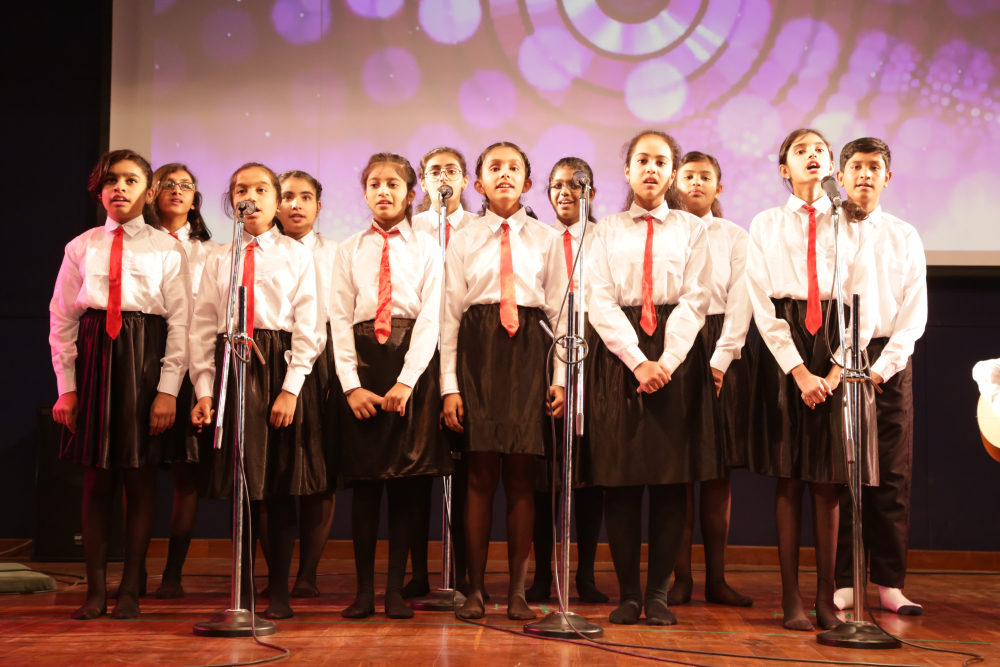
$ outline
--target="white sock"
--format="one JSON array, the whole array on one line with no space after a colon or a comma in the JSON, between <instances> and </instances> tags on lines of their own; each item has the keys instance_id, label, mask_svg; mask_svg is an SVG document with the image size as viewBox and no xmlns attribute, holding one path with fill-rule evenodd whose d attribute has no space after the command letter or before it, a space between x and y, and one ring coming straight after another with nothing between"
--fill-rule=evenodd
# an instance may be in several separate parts
<instances>
[{"instance_id":1,"label":"white sock","mask_svg":"<svg viewBox=\"0 0 1000 667\"><path fill-rule=\"evenodd\" d=\"M882 608L895 613L899 613L901 608L909 608L905 611L910 615L918 615L922 610L922 606L909 600L902 592L900 588L891 588L879 586L879 590L880 600Z\"/></svg>"},{"instance_id":2,"label":"white sock","mask_svg":"<svg viewBox=\"0 0 1000 667\"><path fill-rule=\"evenodd\" d=\"M850 609L853 608L854 602L853 588L840 588L835 591L833 598L835 606L840 610Z\"/></svg>"}]
</instances>

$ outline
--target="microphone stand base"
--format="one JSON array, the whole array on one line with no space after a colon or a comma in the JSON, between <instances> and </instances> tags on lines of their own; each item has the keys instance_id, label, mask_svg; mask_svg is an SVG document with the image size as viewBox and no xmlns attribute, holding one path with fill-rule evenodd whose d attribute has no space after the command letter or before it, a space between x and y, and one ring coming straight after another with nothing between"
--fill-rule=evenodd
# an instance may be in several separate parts
<instances>
[{"instance_id":1,"label":"microphone stand base","mask_svg":"<svg viewBox=\"0 0 1000 667\"><path fill-rule=\"evenodd\" d=\"M437 589L428 595L410 602L410 607L415 610L428 611L453 612L463 605L466 600L465 596L460 592L454 589Z\"/></svg>"},{"instance_id":2,"label":"microphone stand base","mask_svg":"<svg viewBox=\"0 0 1000 667\"><path fill-rule=\"evenodd\" d=\"M215 637L238 637L265 636L274 634L277 630L277 626L273 621L257 617L244 608L234 610L227 610L213 614L210 621L199 623L193 627L193 633L198 636Z\"/></svg>"},{"instance_id":3,"label":"microphone stand base","mask_svg":"<svg viewBox=\"0 0 1000 667\"><path fill-rule=\"evenodd\" d=\"M819 633L816 638L818 643L822 645L845 648L868 649L893 649L901 647L901 642L895 638L889 635L873 623L861 621L846 621L829 630Z\"/></svg>"},{"instance_id":4,"label":"microphone stand base","mask_svg":"<svg viewBox=\"0 0 1000 667\"><path fill-rule=\"evenodd\" d=\"M524 633L542 636L570 639L597 638L603 636L603 628L590 622L581 615L571 612L554 611L539 620L526 624L523 628Z\"/></svg>"}]
</instances>

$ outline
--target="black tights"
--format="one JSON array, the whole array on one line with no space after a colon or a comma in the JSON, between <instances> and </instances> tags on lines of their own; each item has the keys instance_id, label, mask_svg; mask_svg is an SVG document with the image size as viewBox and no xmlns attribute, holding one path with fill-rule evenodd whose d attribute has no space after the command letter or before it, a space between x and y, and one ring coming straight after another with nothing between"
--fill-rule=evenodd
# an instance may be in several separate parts
<instances>
[{"instance_id":1,"label":"black tights","mask_svg":"<svg viewBox=\"0 0 1000 667\"><path fill-rule=\"evenodd\" d=\"M386 480L361 480L353 483L352 514L352 536L357 577L357 595L353 605L359 613L363 611L370 613L374 608L374 589L375 559L382 494L384 489L388 496L389 551L386 602L387 607L400 604L407 557L416 525L417 509L421 494L426 488L427 479L423 477L406 477Z\"/></svg>"},{"instance_id":2,"label":"black tights","mask_svg":"<svg viewBox=\"0 0 1000 667\"><path fill-rule=\"evenodd\" d=\"M183 568L192 536L198 502L198 497L195 479L196 464L185 462L176 462L171 465L174 485L168 554L162 577L161 591L157 594L172 597L183 591L180 587Z\"/></svg>"},{"instance_id":3,"label":"black tights","mask_svg":"<svg viewBox=\"0 0 1000 667\"><path fill-rule=\"evenodd\" d=\"M810 630L812 626L805 614L798 583L799 547L801 528L801 501L806 481L782 478L778 480L776 495L776 515L779 557L782 586L782 604L784 615L784 625L792 629ZM817 577L817 589L815 603L818 624L825 629L837 625L836 610L833 602L836 546L839 515L839 495L841 486L836 484L809 483L814 510Z\"/></svg>"},{"instance_id":4,"label":"black tights","mask_svg":"<svg viewBox=\"0 0 1000 667\"><path fill-rule=\"evenodd\" d=\"M332 526L334 515L334 496L333 491L299 497L300 517L299 522L300 548L298 569L293 594L303 596L312 596L318 594L317 579L317 570Z\"/></svg>"},{"instance_id":5,"label":"black tights","mask_svg":"<svg viewBox=\"0 0 1000 667\"><path fill-rule=\"evenodd\" d=\"M508 595L508 613L518 616L530 613L524 600L525 581L530 553L534 514L533 473L537 464L535 456L527 454L502 454L483 452L469 452L468 457L468 489L466 515L467 556L470 585L468 604L477 608L468 610L475 618L483 609L484 583L492 525L492 515L494 498L502 470L507 504L506 518L507 528L509 580Z\"/></svg>"},{"instance_id":6,"label":"black tights","mask_svg":"<svg viewBox=\"0 0 1000 667\"><path fill-rule=\"evenodd\" d=\"M645 597L647 604L652 600L666 601L668 583L682 540L686 507L686 484L667 484L663 485L649 485L648 556L648 570ZM640 567L642 534L641 517L644 486L629 486L605 488L605 516L610 548L620 588L620 600L643 604L643 596L640 581Z\"/></svg>"},{"instance_id":7,"label":"black tights","mask_svg":"<svg viewBox=\"0 0 1000 667\"><path fill-rule=\"evenodd\" d=\"M578 583L594 584L595 580L594 572L596 553L603 516L603 489L596 487L574 489L573 494L573 511L577 540L577 558L576 579ZM535 569L535 585L550 586L553 579L552 558L554 546L552 502L552 494L539 492L535 494L533 541ZM557 509L561 506L560 497L556 499Z\"/></svg>"},{"instance_id":8,"label":"black tights","mask_svg":"<svg viewBox=\"0 0 1000 667\"><path fill-rule=\"evenodd\" d=\"M115 611L116 617L133 618L139 614L138 600L146 555L151 535L155 509L155 466L144 467L122 470L120 474L124 484L126 500L126 523L124 568ZM83 527L88 588L86 603L73 616L92 617L106 608L106 568L110 521L114 494L117 489L118 472L92 467L84 471Z\"/></svg>"}]
</instances>

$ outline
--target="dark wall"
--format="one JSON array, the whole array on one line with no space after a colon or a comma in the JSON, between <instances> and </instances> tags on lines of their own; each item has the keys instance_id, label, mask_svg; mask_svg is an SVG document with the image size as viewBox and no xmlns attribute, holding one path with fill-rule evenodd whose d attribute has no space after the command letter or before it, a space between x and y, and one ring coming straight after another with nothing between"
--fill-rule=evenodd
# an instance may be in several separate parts
<instances>
[{"instance_id":1,"label":"dark wall","mask_svg":"<svg viewBox=\"0 0 1000 667\"><path fill-rule=\"evenodd\" d=\"M58 16L46 16L45 31L39 31L37 13L11 5L3 59L8 103L2 109L8 192L15 208L8 218L7 243L0 245L0 304L0 365L4 370L5 399L0 404L0 508L0 537L31 537L35 531L32 504L35 492L36 418L38 406L50 405L56 397L47 341L47 306L65 242L98 222L95 205L84 190L89 169L107 145L111 19L111 0L94 3L68 3ZM1000 275L994 270L949 271L931 269L929 330L917 346L914 364L916 426L911 547L919 549L1000 550L1000 521L993 510L1000 485L1000 466L984 454L975 425L976 388L970 374L974 361L1000 355ZM732 544L764 545L774 544L773 481L736 470L734 475ZM224 503L203 503L196 531L198 537L226 537L230 512ZM165 536L169 511L169 474L160 475L160 507L155 535ZM334 533L339 538L349 538L349 494L341 494ZM79 514L79 498L65 502L65 513ZM502 514L494 523L494 536L502 537ZM439 534L436 508L431 532Z\"/></svg>"},{"instance_id":2,"label":"dark wall","mask_svg":"<svg viewBox=\"0 0 1000 667\"><path fill-rule=\"evenodd\" d=\"M6 202L13 207L7 218L7 242L0 244L0 353L4 397L0 404L0 508L0 536L26 536L31 535L36 408L55 401L56 388L48 347L48 303L66 242L96 223L96 207L86 190L87 175L100 153L106 149L108 130L111 17L111 0L82 3L63 3L45 12L31 3L12 3L4 8L5 26L2 48L4 104L0 106Z\"/></svg>"}]
</instances>

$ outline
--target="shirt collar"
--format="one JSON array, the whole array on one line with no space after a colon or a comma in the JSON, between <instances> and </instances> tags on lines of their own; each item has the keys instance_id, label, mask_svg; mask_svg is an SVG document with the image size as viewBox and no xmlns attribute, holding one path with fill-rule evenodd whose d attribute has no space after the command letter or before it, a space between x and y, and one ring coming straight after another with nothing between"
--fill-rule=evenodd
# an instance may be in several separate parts
<instances>
[{"instance_id":1,"label":"shirt collar","mask_svg":"<svg viewBox=\"0 0 1000 667\"><path fill-rule=\"evenodd\" d=\"M255 237L251 235L244 229L244 245L254 241L257 242L258 247L266 247L275 243L278 236L282 235L276 224L273 224L267 231Z\"/></svg>"},{"instance_id":2,"label":"shirt collar","mask_svg":"<svg viewBox=\"0 0 1000 667\"><path fill-rule=\"evenodd\" d=\"M447 216L448 225L453 229L457 229L464 217L465 212L460 202L456 210Z\"/></svg>"},{"instance_id":3,"label":"shirt collar","mask_svg":"<svg viewBox=\"0 0 1000 667\"><path fill-rule=\"evenodd\" d=\"M409 221L405 217L391 229L388 233L398 232L404 241L408 241L410 237L412 229ZM376 229L383 231L376 221L373 219L370 226L368 227L367 232L372 233L377 233Z\"/></svg>"},{"instance_id":4,"label":"shirt collar","mask_svg":"<svg viewBox=\"0 0 1000 667\"><path fill-rule=\"evenodd\" d=\"M510 218L505 219L488 209L485 214L484 221L494 234L496 233L504 222L507 222L511 230L517 233L526 222L528 217L525 209L522 205Z\"/></svg>"},{"instance_id":5,"label":"shirt collar","mask_svg":"<svg viewBox=\"0 0 1000 667\"><path fill-rule=\"evenodd\" d=\"M191 230L190 223L186 221L185 225L178 229L172 233L177 235L176 238L181 241L186 241L190 239L190 234ZM166 234L171 235L171 232L161 225L156 228Z\"/></svg>"},{"instance_id":6,"label":"shirt collar","mask_svg":"<svg viewBox=\"0 0 1000 667\"><path fill-rule=\"evenodd\" d=\"M567 230L573 239L578 240L582 233L583 227L580 222L576 222L568 226L559 223L555 226L561 237Z\"/></svg>"},{"instance_id":7,"label":"shirt collar","mask_svg":"<svg viewBox=\"0 0 1000 667\"><path fill-rule=\"evenodd\" d=\"M877 206L867 217L866 220L870 222L874 226L879 226L882 221L883 217L883 212L881 206Z\"/></svg>"},{"instance_id":8,"label":"shirt collar","mask_svg":"<svg viewBox=\"0 0 1000 667\"><path fill-rule=\"evenodd\" d=\"M658 222L662 223L666 218L670 210L668 205L665 201L653 209L648 211L635 203L631 205L628 212L634 221L647 216L652 216Z\"/></svg>"},{"instance_id":9,"label":"shirt collar","mask_svg":"<svg viewBox=\"0 0 1000 667\"><path fill-rule=\"evenodd\" d=\"M803 206L808 205L816 209L817 213L829 213L831 209L831 203L829 197L823 196L819 199L811 204L799 198L792 193L786 203L786 209L793 211L801 211Z\"/></svg>"},{"instance_id":10,"label":"shirt collar","mask_svg":"<svg viewBox=\"0 0 1000 667\"><path fill-rule=\"evenodd\" d=\"M301 243L311 250L315 250L315 249L319 244L319 234L314 230L312 230L300 239L298 239Z\"/></svg>"},{"instance_id":11,"label":"shirt collar","mask_svg":"<svg viewBox=\"0 0 1000 667\"><path fill-rule=\"evenodd\" d=\"M133 237L144 229L146 226L144 219L140 213L140 215L124 223L120 224L108 216L104 226L105 231L112 234L117 228L121 227L126 235Z\"/></svg>"}]
</instances>

